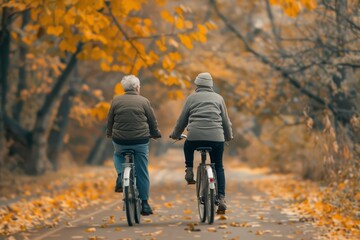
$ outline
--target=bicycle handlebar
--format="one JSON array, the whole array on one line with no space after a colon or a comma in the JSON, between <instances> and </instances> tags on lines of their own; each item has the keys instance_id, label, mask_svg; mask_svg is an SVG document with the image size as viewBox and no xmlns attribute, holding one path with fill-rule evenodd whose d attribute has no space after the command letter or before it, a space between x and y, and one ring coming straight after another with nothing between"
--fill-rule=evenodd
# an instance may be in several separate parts
<instances>
[{"instance_id":1,"label":"bicycle handlebar","mask_svg":"<svg viewBox=\"0 0 360 240\"><path fill-rule=\"evenodd\" d=\"M174 143L183 139L186 139L187 137L187 135L183 134L182 133L180 137L181 138L175 139ZM171 136L168 137L171 138Z\"/></svg>"}]
</instances>

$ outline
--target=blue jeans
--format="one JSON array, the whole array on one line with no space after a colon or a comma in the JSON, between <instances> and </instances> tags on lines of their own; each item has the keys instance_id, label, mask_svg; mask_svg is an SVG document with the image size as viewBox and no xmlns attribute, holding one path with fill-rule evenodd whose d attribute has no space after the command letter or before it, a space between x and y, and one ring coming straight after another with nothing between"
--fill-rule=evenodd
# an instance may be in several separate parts
<instances>
[{"instance_id":1,"label":"blue jeans","mask_svg":"<svg viewBox=\"0 0 360 240\"><path fill-rule=\"evenodd\" d=\"M211 147L212 151L209 152L211 163L214 163L218 186L218 194L221 195L225 196L225 174L223 166L223 162L224 142L204 141L192 141L186 140L184 144L185 163L186 167L193 167L194 157L194 151L199 147Z\"/></svg>"},{"instance_id":2,"label":"blue jeans","mask_svg":"<svg viewBox=\"0 0 360 240\"><path fill-rule=\"evenodd\" d=\"M150 183L148 169L148 161L149 147L149 143L142 144L128 145L120 145L114 142L113 141L114 149L114 163L116 170L118 174L122 174L123 171L122 164L125 163L125 157L120 153L125 149L130 149L135 151L134 161L137 177L137 187L139 191L139 198L142 200L148 200L149 196Z\"/></svg>"}]
</instances>

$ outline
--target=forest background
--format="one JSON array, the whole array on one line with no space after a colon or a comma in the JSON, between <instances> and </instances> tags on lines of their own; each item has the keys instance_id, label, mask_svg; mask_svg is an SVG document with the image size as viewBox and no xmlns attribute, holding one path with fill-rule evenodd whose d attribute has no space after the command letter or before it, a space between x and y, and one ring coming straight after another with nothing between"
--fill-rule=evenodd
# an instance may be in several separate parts
<instances>
[{"instance_id":1,"label":"forest background","mask_svg":"<svg viewBox=\"0 0 360 240\"><path fill-rule=\"evenodd\" d=\"M119 82L124 75L135 74L141 79L141 93L152 102L164 138L151 142L151 154L156 157L166 154L167 149L175 146L167 138L180 112L184 98L194 90L193 80L199 72L211 72L215 83L215 91L224 97L233 126L234 138L226 148L226 156L236 156L241 162L253 167L268 167L272 172L288 173L316 182L328 190L321 200L322 206L338 218L346 216L358 221L360 216L359 206L360 96L359 74L360 62L360 6L358 0L216 0L181 1L177 0L90 0L86 1L76 0L1 0L0 65L0 182L15 174L38 176L63 169L87 165L101 165L112 157L112 144L105 136L106 115L113 95L124 93ZM359 225L347 221L351 229Z\"/></svg>"}]
</instances>

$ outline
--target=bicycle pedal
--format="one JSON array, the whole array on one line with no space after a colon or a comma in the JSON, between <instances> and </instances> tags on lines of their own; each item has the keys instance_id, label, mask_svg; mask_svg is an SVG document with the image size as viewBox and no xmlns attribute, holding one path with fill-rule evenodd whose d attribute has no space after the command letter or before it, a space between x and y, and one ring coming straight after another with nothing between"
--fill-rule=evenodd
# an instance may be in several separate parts
<instances>
[{"instance_id":1,"label":"bicycle pedal","mask_svg":"<svg viewBox=\"0 0 360 240\"><path fill-rule=\"evenodd\" d=\"M189 184L187 185L192 185L196 183L196 181L191 181L187 182Z\"/></svg>"}]
</instances>

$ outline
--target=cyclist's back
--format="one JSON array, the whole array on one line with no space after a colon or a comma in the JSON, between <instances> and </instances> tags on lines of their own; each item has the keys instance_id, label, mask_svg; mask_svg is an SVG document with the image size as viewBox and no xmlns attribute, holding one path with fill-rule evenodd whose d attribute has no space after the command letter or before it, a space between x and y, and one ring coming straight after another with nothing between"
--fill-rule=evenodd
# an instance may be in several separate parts
<instances>
[{"instance_id":1,"label":"cyclist's back","mask_svg":"<svg viewBox=\"0 0 360 240\"><path fill-rule=\"evenodd\" d=\"M124 95L115 97L112 102L108 115L107 132L107 137L112 138L114 147L114 163L118 176L115 187L115 192L121 192L122 188L121 183L123 170L122 166L126 160L122 154L123 150L132 150L135 152L134 156L135 160L134 162L137 174L137 186L139 190L139 197L142 202L142 208L141 213L144 215L152 214L152 210L148 203L150 185L148 169L149 138L158 138L162 136L158 129L155 115L149 101L140 95L140 82L138 78L132 75L123 77L121 83L125 91Z\"/></svg>"},{"instance_id":2,"label":"cyclist's back","mask_svg":"<svg viewBox=\"0 0 360 240\"><path fill-rule=\"evenodd\" d=\"M187 139L184 144L184 148L186 171L185 179L189 184L194 182L193 166L194 152L197 147L210 147L213 149L210 153L211 162L215 164L215 169L218 180L218 190L220 201L219 209L224 211L226 210L225 199L225 175L222 160L224 148L224 142L233 139L232 132L231 123L228 116L224 100L221 96L213 91L213 83L211 75L208 73L201 73L195 78L195 83L197 86L195 93L191 94L187 99L173 131L170 135L171 138L178 139L187 126L188 133Z\"/></svg>"}]
</instances>

